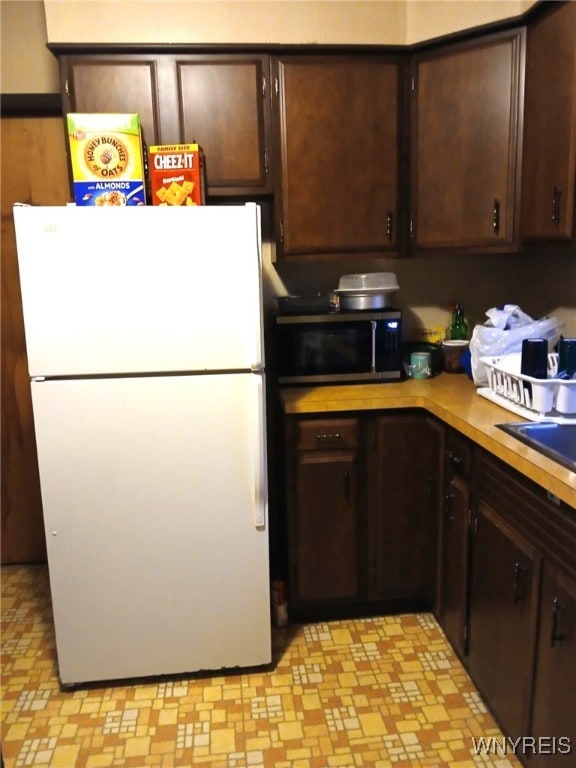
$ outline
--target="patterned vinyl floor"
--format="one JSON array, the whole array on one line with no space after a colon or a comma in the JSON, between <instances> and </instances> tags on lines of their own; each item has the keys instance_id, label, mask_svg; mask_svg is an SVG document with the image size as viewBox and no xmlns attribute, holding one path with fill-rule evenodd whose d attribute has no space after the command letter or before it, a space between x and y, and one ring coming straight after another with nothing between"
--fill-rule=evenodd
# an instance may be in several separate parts
<instances>
[{"instance_id":1,"label":"patterned vinyl floor","mask_svg":"<svg viewBox=\"0 0 576 768\"><path fill-rule=\"evenodd\" d=\"M430 613L291 626L274 632L275 671L246 673L208 678L192 677L147 681L143 684L61 691L58 682L47 570L41 566L10 566L2 568L2 748L5 767L100 768L119 766L127 768L167 768L201 766L208 768L425 768L517 768L519 763L506 749L500 733L471 682Z\"/></svg>"}]
</instances>

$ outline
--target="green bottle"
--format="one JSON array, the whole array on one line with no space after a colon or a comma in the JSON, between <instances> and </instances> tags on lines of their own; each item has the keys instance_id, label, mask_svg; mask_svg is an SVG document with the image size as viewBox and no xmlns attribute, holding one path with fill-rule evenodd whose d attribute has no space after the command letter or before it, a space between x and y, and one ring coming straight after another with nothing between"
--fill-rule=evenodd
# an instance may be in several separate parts
<instances>
[{"instance_id":1,"label":"green bottle","mask_svg":"<svg viewBox=\"0 0 576 768\"><path fill-rule=\"evenodd\" d=\"M454 340L467 340L469 337L469 330L464 315L464 308L462 303L457 303L453 306L450 324L447 330L447 339Z\"/></svg>"}]
</instances>

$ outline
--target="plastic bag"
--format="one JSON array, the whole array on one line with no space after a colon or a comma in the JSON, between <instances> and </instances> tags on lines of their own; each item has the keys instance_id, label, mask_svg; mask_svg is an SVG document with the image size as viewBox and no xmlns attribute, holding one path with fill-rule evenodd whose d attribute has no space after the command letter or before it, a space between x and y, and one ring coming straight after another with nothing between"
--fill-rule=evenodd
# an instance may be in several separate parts
<instances>
[{"instance_id":1,"label":"plastic bag","mask_svg":"<svg viewBox=\"0 0 576 768\"><path fill-rule=\"evenodd\" d=\"M544 338L548 340L550 350L555 346L560 337L563 323L553 316L535 320L525 313L516 305L506 305L502 307L489 309L486 313L489 319L487 324L475 326L470 343L471 365L472 378L477 386L486 386L488 382L485 366L480 358L487 356L492 357L521 352L523 340L527 338Z\"/></svg>"}]
</instances>

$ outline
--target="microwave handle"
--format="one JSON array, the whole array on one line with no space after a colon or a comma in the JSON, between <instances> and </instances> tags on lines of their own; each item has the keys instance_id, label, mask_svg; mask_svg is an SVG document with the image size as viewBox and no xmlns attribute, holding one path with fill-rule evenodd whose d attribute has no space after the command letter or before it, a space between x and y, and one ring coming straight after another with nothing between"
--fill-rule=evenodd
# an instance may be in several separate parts
<instances>
[{"instance_id":1,"label":"microwave handle","mask_svg":"<svg viewBox=\"0 0 576 768\"><path fill-rule=\"evenodd\" d=\"M371 325L372 337L372 356L371 369L371 373L376 373L376 336L377 322L373 320L370 321Z\"/></svg>"}]
</instances>

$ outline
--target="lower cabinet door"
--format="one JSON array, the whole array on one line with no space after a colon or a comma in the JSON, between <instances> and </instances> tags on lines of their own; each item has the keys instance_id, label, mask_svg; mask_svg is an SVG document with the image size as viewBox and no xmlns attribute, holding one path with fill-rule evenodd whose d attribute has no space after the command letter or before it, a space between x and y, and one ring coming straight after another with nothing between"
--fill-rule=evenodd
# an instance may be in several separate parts
<instances>
[{"instance_id":1,"label":"lower cabinet door","mask_svg":"<svg viewBox=\"0 0 576 768\"><path fill-rule=\"evenodd\" d=\"M469 527L470 491L469 484L457 475L450 482L444 502L442 542L441 599L440 620L444 631L448 639L460 655L464 656L467 650L466 645L468 555L469 551L468 540Z\"/></svg>"},{"instance_id":2,"label":"lower cabinet door","mask_svg":"<svg viewBox=\"0 0 576 768\"><path fill-rule=\"evenodd\" d=\"M530 544L504 523L488 505L480 501L476 522L472 553L472 580L470 602L470 672L491 710L506 733L512 737L520 737L528 734L532 688L540 565L540 557Z\"/></svg>"},{"instance_id":3,"label":"lower cabinet door","mask_svg":"<svg viewBox=\"0 0 576 768\"><path fill-rule=\"evenodd\" d=\"M397 414L378 417L374 425L375 433L370 461L369 494L369 509L372 570L371 586L373 598L381 599L405 599L424 598L431 604L435 603L436 556L440 450L440 429L434 421L421 414Z\"/></svg>"},{"instance_id":4,"label":"lower cabinet door","mask_svg":"<svg viewBox=\"0 0 576 768\"><path fill-rule=\"evenodd\" d=\"M359 599L361 586L359 572L360 520L358 509L358 472L356 452L335 450L302 453L298 458L295 469L295 503L293 511L291 552L292 570L291 587L294 604L316 602L351 601Z\"/></svg>"},{"instance_id":5,"label":"lower cabinet door","mask_svg":"<svg viewBox=\"0 0 576 768\"><path fill-rule=\"evenodd\" d=\"M534 752L530 760L530 768L573 768L576 764L576 584L574 578L549 563L545 563L543 574L540 610L540 628L536 663L534 696L531 734L535 738Z\"/></svg>"}]
</instances>

